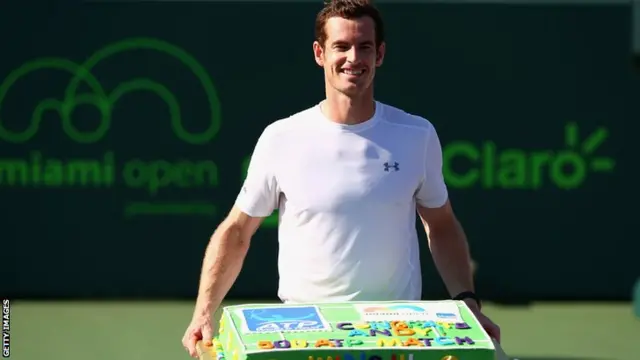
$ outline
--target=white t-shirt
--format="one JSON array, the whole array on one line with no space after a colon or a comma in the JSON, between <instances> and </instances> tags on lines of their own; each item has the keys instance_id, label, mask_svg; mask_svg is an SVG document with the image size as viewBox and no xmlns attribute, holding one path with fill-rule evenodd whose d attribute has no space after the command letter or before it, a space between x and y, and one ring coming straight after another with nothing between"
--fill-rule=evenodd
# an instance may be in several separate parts
<instances>
[{"instance_id":1,"label":"white t-shirt","mask_svg":"<svg viewBox=\"0 0 640 360\"><path fill-rule=\"evenodd\" d=\"M262 133L253 152L247 176L236 202L240 210L253 217L266 217L279 208L279 250L278 265L280 278L278 295L285 302L323 302L346 301L421 300L422 285L416 222L416 203L430 208L443 206L449 197L443 180L441 145L433 125L425 119L376 101L376 114L365 122L355 125L343 125L331 121L323 115L318 105L271 124Z\"/></svg>"}]
</instances>

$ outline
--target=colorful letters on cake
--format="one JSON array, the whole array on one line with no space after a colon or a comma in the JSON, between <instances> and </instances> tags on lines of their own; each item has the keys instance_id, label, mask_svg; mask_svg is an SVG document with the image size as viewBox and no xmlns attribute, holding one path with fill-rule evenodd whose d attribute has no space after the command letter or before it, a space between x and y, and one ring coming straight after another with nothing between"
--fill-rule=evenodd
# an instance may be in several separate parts
<instances>
[{"instance_id":1,"label":"colorful letters on cake","mask_svg":"<svg viewBox=\"0 0 640 360\"><path fill-rule=\"evenodd\" d=\"M489 337L463 302L451 301L436 302L418 302L340 303L313 305L250 305L225 307L221 321L219 338L215 340L217 360L431 360L493 360L495 350Z\"/></svg>"}]
</instances>

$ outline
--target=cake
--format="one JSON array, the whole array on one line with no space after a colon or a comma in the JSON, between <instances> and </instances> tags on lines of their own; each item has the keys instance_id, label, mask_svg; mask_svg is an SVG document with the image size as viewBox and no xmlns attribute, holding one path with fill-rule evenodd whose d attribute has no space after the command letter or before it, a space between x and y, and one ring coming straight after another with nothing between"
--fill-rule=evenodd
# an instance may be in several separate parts
<instances>
[{"instance_id":1,"label":"cake","mask_svg":"<svg viewBox=\"0 0 640 360\"><path fill-rule=\"evenodd\" d=\"M214 339L210 354L216 360L416 360L495 360L495 349L492 341L463 301L424 301L420 302L357 302L285 305L277 304L262 304L231 306L225 307L220 322L218 336Z\"/></svg>"}]
</instances>

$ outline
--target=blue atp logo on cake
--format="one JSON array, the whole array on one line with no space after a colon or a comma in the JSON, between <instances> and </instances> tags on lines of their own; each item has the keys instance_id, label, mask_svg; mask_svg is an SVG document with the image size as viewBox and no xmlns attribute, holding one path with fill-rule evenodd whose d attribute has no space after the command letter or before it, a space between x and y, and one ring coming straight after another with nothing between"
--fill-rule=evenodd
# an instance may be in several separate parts
<instances>
[{"instance_id":1,"label":"blue atp logo on cake","mask_svg":"<svg viewBox=\"0 0 640 360\"><path fill-rule=\"evenodd\" d=\"M242 309L241 314L244 320L245 332L254 333L285 332L308 331L328 331L330 328L316 306L301 306L299 307L279 307Z\"/></svg>"}]
</instances>

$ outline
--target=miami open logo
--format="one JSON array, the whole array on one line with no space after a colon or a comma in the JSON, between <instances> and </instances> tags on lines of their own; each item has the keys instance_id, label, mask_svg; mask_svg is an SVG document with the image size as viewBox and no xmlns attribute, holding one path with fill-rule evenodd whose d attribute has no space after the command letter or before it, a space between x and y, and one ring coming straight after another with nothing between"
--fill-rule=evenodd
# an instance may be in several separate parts
<instances>
[{"instance_id":1,"label":"miami open logo","mask_svg":"<svg viewBox=\"0 0 640 360\"><path fill-rule=\"evenodd\" d=\"M32 72L43 70L56 70L69 73L71 79L62 96L43 99L33 110L27 128L20 131L12 131L3 126L3 118L0 114L0 140L12 143L25 143L37 134L44 113L51 111L59 113L63 131L74 141L88 144L100 141L108 131L112 122L112 112L117 102L124 96L130 93L143 91L154 93L167 103L170 115L170 125L178 138L189 144L203 144L214 138L220 128L220 105L214 85L204 67L191 55L177 46L161 40L150 38L132 38L110 44L94 53L84 63L77 63L65 58L43 58L31 61L14 70L0 85L0 108L9 90L19 79ZM107 91L92 72L97 64L120 53L134 50L153 50L176 58L184 64L187 70L198 78L208 101L209 111L208 117L209 125L204 131L190 132L182 124L180 105L174 93L161 83L147 78L135 78L122 82L111 91ZM72 119L74 111L80 105L94 105L100 114L100 123L97 128L91 131L80 131ZM90 91L79 91L80 86L85 85Z\"/></svg>"},{"instance_id":2,"label":"miami open logo","mask_svg":"<svg viewBox=\"0 0 640 360\"><path fill-rule=\"evenodd\" d=\"M155 38L129 38L106 45L81 62L62 57L44 57L29 61L16 68L0 81L0 145L4 151L0 152L0 188L23 188L38 191L54 191L58 189L71 189L79 191L125 188L127 197L122 205L125 217L141 215L186 214L215 215L215 204L209 201L189 201L193 191L215 189L219 182L218 166L209 154L200 158L182 155L178 157L175 153L211 143L219 132L221 121L220 101L213 82L205 68L190 53L175 45ZM147 51L150 61L166 57L175 61L177 66L157 71L174 72L196 80L194 89L167 84L150 77L163 75L136 76L137 72L143 73L148 64L133 64L133 51ZM10 99L11 93L27 77L35 76L43 83L60 73L70 76L65 88L55 89L44 98L26 92L21 97ZM114 123L122 129L130 128L132 122L141 123L149 128L149 135L142 137L120 131L119 137L106 138ZM62 136L54 137L51 145L35 138L44 135L42 129L45 117L50 121L59 121ZM162 128L170 128L172 134L179 142L168 148L162 144L156 145L153 151L149 150L157 131ZM192 109L188 120L183 103L187 98L198 98L197 110ZM120 64L120 70L106 72L100 66L114 65ZM93 117L80 114L80 108L93 108ZM188 129L185 125L194 121L201 126L196 130ZM27 105L15 112L16 106L34 100L35 105ZM147 101L161 99L162 105ZM144 98L134 97L140 93L147 93ZM152 108L164 109L151 114ZM12 104L14 112L6 110ZM139 154L145 148L147 155ZM33 94L39 90L32 86ZM122 105L128 101L129 107Z\"/></svg>"}]
</instances>

